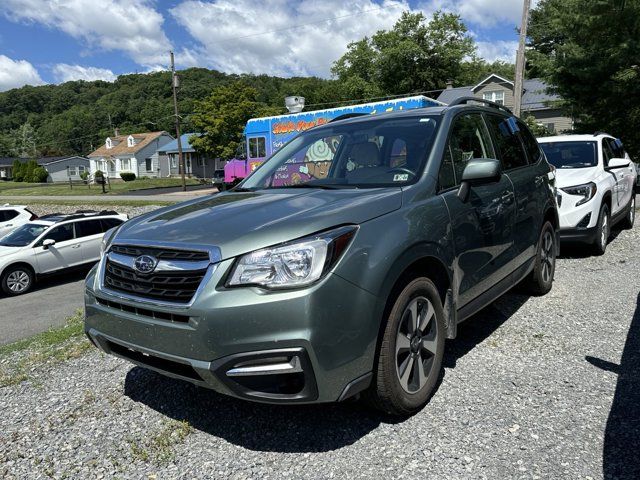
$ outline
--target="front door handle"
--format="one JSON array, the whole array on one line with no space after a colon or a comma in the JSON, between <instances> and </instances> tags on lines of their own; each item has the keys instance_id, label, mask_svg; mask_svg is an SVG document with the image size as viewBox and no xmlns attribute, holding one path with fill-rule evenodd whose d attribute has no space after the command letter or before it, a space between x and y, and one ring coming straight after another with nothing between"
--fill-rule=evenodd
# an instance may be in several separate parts
<instances>
[{"instance_id":1,"label":"front door handle","mask_svg":"<svg viewBox=\"0 0 640 480\"><path fill-rule=\"evenodd\" d=\"M75 249L80 248L81 245L79 244L75 244L77 245L73 245L71 248Z\"/></svg>"},{"instance_id":2,"label":"front door handle","mask_svg":"<svg viewBox=\"0 0 640 480\"><path fill-rule=\"evenodd\" d=\"M512 192L508 191L505 191L500 198L503 203L506 204L510 204L512 203L514 194Z\"/></svg>"},{"instance_id":3,"label":"front door handle","mask_svg":"<svg viewBox=\"0 0 640 480\"><path fill-rule=\"evenodd\" d=\"M544 181L544 177L543 176L539 176L535 178L535 184L536 186L540 186Z\"/></svg>"}]
</instances>

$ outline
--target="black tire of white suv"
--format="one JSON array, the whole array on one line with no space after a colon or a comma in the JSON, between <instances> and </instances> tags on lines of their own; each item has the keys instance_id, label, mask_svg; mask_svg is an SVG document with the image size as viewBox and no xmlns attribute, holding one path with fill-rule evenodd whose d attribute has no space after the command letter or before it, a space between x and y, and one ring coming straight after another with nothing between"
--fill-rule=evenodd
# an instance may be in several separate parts
<instances>
[{"instance_id":1,"label":"black tire of white suv","mask_svg":"<svg viewBox=\"0 0 640 480\"><path fill-rule=\"evenodd\" d=\"M635 214L636 204L635 193L633 193L629 203L628 210L624 218L621 223L622 228L629 229L633 228L634 223L635 219Z\"/></svg>"},{"instance_id":2,"label":"black tire of white suv","mask_svg":"<svg viewBox=\"0 0 640 480\"><path fill-rule=\"evenodd\" d=\"M605 253L610 233L610 214L608 205L603 203L600 210L596 231L596 237L593 246L594 253L597 255L602 255Z\"/></svg>"},{"instance_id":3,"label":"black tire of white suv","mask_svg":"<svg viewBox=\"0 0 640 480\"><path fill-rule=\"evenodd\" d=\"M9 296L14 296L23 294L29 291L33 286L35 278L35 275L33 271L30 267L21 265L17 265L6 268L3 273L1 281L2 290Z\"/></svg>"}]
</instances>

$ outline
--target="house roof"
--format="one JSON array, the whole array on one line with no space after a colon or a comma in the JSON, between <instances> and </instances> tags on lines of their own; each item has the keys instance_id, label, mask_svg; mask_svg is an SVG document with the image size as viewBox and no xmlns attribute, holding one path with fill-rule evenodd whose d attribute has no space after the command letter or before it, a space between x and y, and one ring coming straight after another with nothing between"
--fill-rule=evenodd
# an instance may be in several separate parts
<instances>
[{"instance_id":1,"label":"house roof","mask_svg":"<svg viewBox=\"0 0 640 480\"><path fill-rule=\"evenodd\" d=\"M470 89L474 92L479 88L490 81L490 80L499 83L509 85L513 88L514 88L514 83L496 74L491 74L486 78Z\"/></svg>"},{"instance_id":2,"label":"house roof","mask_svg":"<svg viewBox=\"0 0 640 480\"><path fill-rule=\"evenodd\" d=\"M194 135L199 136L202 134L198 133L185 133L180 136L181 144L183 152L195 152L195 149L190 145L189 138ZM173 141L165 145L158 150L160 151L170 153L178 153L177 139L174 139Z\"/></svg>"},{"instance_id":3,"label":"house roof","mask_svg":"<svg viewBox=\"0 0 640 480\"><path fill-rule=\"evenodd\" d=\"M525 80L523 83L523 95L522 104L523 110L529 111L549 108L549 102L558 101L560 97L554 94L548 93L548 85L538 78ZM489 81L493 76L500 82L506 82L513 88L513 83L497 75L491 75L477 85L452 88L443 90L437 99L439 101L448 104L461 97L468 96L473 96L476 89Z\"/></svg>"},{"instance_id":4,"label":"house roof","mask_svg":"<svg viewBox=\"0 0 640 480\"><path fill-rule=\"evenodd\" d=\"M51 156L36 158L35 160L37 164L41 166L45 166L56 163L73 158L77 158L88 162L88 158L82 156L74 155L68 156ZM0 157L0 166L6 167L7 166L11 166L15 160L19 160L20 162L25 163L33 159L30 158L12 157Z\"/></svg>"},{"instance_id":5,"label":"house roof","mask_svg":"<svg viewBox=\"0 0 640 480\"><path fill-rule=\"evenodd\" d=\"M142 149L159 137L163 135L168 135L168 132L163 131L139 133L128 135L122 135L110 137L112 141L117 141L118 143L108 150L104 144L93 152L88 155L88 157L101 157L118 156L134 154ZM130 135L138 142L133 146L129 148L127 140Z\"/></svg>"}]
</instances>

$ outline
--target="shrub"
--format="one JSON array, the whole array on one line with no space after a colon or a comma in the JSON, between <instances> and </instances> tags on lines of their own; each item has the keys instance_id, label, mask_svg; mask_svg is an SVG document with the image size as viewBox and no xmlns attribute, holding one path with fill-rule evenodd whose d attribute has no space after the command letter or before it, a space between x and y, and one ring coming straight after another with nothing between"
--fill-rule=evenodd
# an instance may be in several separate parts
<instances>
[{"instance_id":1,"label":"shrub","mask_svg":"<svg viewBox=\"0 0 640 480\"><path fill-rule=\"evenodd\" d=\"M24 181L24 164L18 160L14 160L12 167L12 175L13 181L17 182L21 182Z\"/></svg>"},{"instance_id":2,"label":"shrub","mask_svg":"<svg viewBox=\"0 0 640 480\"><path fill-rule=\"evenodd\" d=\"M80 173L80 178L85 181L87 180L89 173L87 171L83 171L85 172Z\"/></svg>"},{"instance_id":3,"label":"shrub","mask_svg":"<svg viewBox=\"0 0 640 480\"><path fill-rule=\"evenodd\" d=\"M25 164L23 172L24 177L23 180L25 182L34 182L34 178L33 174L35 170L38 166L37 162L34 160L30 160Z\"/></svg>"},{"instance_id":4,"label":"shrub","mask_svg":"<svg viewBox=\"0 0 640 480\"><path fill-rule=\"evenodd\" d=\"M103 177L104 175L102 171L100 170L96 170L95 174L94 172L94 177Z\"/></svg>"},{"instance_id":5,"label":"shrub","mask_svg":"<svg viewBox=\"0 0 640 480\"><path fill-rule=\"evenodd\" d=\"M47 181L49 174L45 168L41 166L37 166L33 171L32 176L29 180L30 182L39 183L43 183L47 182Z\"/></svg>"},{"instance_id":6,"label":"shrub","mask_svg":"<svg viewBox=\"0 0 640 480\"><path fill-rule=\"evenodd\" d=\"M131 172L121 172L120 175L122 179L126 182L135 180L137 178L136 177L135 173Z\"/></svg>"}]
</instances>

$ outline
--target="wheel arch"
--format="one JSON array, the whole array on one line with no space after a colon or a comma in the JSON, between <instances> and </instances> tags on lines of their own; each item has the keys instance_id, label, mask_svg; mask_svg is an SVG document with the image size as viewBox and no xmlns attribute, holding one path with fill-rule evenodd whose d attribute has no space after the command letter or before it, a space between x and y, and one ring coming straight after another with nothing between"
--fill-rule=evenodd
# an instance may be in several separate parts
<instances>
[{"instance_id":1,"label":"wheel arch","mask_svg":"<svg viewBox=\"0 0 640 480\"><path fill-rule=\"evenodd\" d=\"M22 266L28 268L33 274L36 278L37 274L36 270L33 265L26 261L21 260L19 261L15 261L8 264L0 270L0 279L8 269L18 266Z\"/></svg>"}]
</instances>

